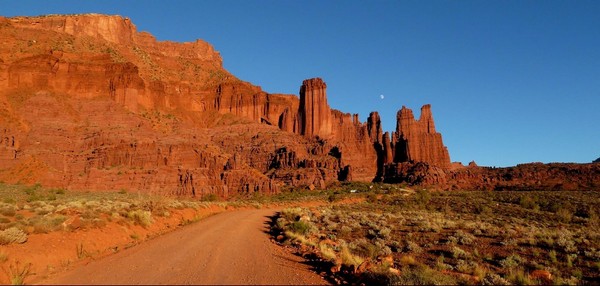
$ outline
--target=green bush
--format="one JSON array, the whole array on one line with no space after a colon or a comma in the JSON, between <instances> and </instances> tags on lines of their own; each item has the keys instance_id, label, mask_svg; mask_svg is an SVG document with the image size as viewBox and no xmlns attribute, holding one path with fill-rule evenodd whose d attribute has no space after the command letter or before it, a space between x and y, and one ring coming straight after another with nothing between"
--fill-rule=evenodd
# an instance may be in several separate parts
<instances>
[{"instance_id":1,"label":"green bush","mask_svg":"<svg viewBox=\"0 0 600 286\"><path fill-rule=\"evenodd\" d=\"M297 233L298 234L306 235L314 231L314 227L310 222L304 221L295 221L289 225L289 229L293 232Z\"/></svg>"}]
</instances>

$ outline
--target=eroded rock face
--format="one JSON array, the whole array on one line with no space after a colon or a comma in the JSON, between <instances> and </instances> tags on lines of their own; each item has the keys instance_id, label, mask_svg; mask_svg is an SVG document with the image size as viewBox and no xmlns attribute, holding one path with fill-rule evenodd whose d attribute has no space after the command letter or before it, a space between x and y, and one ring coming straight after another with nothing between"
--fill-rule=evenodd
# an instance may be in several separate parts
<instances>
[{"instance_id":1,"label":"eroded rock face","mask_svg":"<svg viewBox=\"0 0 600 286\"><path fill-rule=\"evenodd\" d=\"M139 32L127 18L90 14L33 17L0 18L0 98L0 179L6 182L41 183L46 186L93 190L124 189L188 196L201 196L210 192L225 197L257 192L273 194L284 184L321 188L332 182L340 180L372 181L383 176L386 164L399 163L398 156L414 161L422 160L442 166L448 159L439 134L435 130L430 112L424 109L418 121L400 123L412 127L393 134L383 133L378 112L371 113L365 123L360 122L358 115L331 109L327 101L327 85L321 78L303 80L299 95L270 94L258 87L238 79L223 68L220 54L209 44L201 40L188 43L158 41L149 33Z\"/></svg>"},{"instance_id":2,"label":"eroded rock face","mask_svg":"<svg viewBox=\"0 0 600 286\"><path fill-rule=\"evenodd\" d=\"M299 134L309 137L316 136L327 138L331 136L332 132L332 116L330 108L327 102L326 88L327 88L326 84L321 78L314 78L310 79L304 80L300 89L300 102L298 115L299 123Z\"/></svg>"},{"instance_id":3,"label":"eroded rock face","mask_svg":"<svg viewBox=\"0 0 600 286\"><path fill-rule=\"evenodd\" d=\"M394 163L385 165L385 182L396 183L402 182L414 185L428 186L434 189L447 190L516 190L531 191L535 190L550 191L600 191L600 166L596 164L583 164L553 163L549 164L535 163L523 164L512 167L501 168L479 167L474 165L450 170L437 167L424 162L413 163L407 162L405 163Z\"/></svg>"},{"instance_id":4,"label":"eroded rock face","mask_svg":"<svg viewBox=\"0 0 600 286\"><path fill-rule=\"evenodd\" d=\"M397 126L396 128L397 140L394 144L396 148L394 162L425 162L444 169L450 169L451 163L447 149L443 144L441 134L436 131L430 107L430 105L424 105L421 109L421 115L419 120L415 120L411 109L404 107L397 113Z\"/></svg>"}]
</instances>

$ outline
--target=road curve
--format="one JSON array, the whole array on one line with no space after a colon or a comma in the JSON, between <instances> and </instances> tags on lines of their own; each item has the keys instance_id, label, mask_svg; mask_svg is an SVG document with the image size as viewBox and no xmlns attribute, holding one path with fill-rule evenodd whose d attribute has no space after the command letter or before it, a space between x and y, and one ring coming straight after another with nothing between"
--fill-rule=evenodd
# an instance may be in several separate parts
<instances>
[{"instance_id":1,"label":"road curve","mask_svg":"<svg viewBox=\"0 0 600 286\"><path fill-rule=\"evenodd\" d=\"M303 263L301 258L288 253L270 241L265 231L268 229L269 216L274 215L275 210L242 210L221 213L118 253L76 268L41 283L44 284L216 284L255 284L328 284L320 276L309 270L309 266Z\"/></svg>"}]
</instances>

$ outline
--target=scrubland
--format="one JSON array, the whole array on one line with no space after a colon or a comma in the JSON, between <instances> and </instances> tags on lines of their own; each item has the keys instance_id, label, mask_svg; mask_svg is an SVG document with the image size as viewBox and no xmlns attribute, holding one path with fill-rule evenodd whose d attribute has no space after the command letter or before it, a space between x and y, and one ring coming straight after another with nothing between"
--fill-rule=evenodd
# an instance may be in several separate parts
<instances>
[{"instance_id":1,"label":"scrubland","mask_svg":"<svg viewBox=\"0 0 600 286\"><path fill-rule=\"evenodd\" d=\"M33 279L69 266L82 260L99 258L109 253L113 253L165 232L198 220L205 216L220 212L232 207L240 206L240 203L217 202L210 196L194 200L170 198L162 196L128 192L124 190L109 192L85 192L46 188L38 184L32 186L0 184L0 270L0 282L15 284L29 283Z\"/></svg>"},{"instance_id":2,"label":"scrubland","mask_svg":"<svg viewBox=\"0 0 600 286\"><path fill-rule=\"evenodd\" d=\"M459 191L443 192L414 189L399 185L346 183L335 185L323 191L310 191L290 188L275 196L247 194L224 201L214 195L186 199L165 197L125 191L99 192L81 192L30 186L0 184L0 282L19 284L39 281L46 275L88 260L93 260L135 245L145 240L198 220L206 216L231 209L272 207L284 209L272 219L271 232L274 241L302 255L333 283L401 284L597 284L600 280L600 198L597 192L479 192Z\"/></svg>"},{"instance_id":3,"label":"scrubland","mask_svg":"<svg viewBox=\"0 0 600 286\"><path fill-rule=\"evenodd\" d=\"M600 280L600 198L597 192L471 192L464 191L438 192L401 188L397 185L349 185L346 190L338 190L336 197L349 196L349 188L358 189L367 199L362 203L306 208L287 208L273 219L271 234L279 243L292 247L300 254L308 258L334 283L401 284L482 284L486 285L527 284L597 284Z\"/></svg>"}]
</instances>

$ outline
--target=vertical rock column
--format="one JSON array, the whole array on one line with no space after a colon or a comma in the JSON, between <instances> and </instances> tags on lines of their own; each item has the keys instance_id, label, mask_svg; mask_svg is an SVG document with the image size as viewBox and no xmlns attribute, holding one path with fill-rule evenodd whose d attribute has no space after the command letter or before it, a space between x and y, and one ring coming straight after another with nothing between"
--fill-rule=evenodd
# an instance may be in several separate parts
<instances>
[{"instance_id":1,"label":"vertical rock column","mask_svg":"<svg viewBox=\"0 0 600 286\"><path fill-rule=\"evenodd\" d=\"M309 137L316 136L325 137L325 138L330 136L332 132L332 114L327 102L326 91L326 84L321 78L313 78L311 79L304 80L300 90L300 100L298 116L300 134Z\"/></svg>"},{"instance_id":2,"label":"vertical rock column","mask_svg":"<svg viewBox=\"0 0 600 286\"><path fill-rule=\"evenodd\" d=\"M451 165L448 150L443 144L441 134L436 131L429 103L421 108L421 114L419 120L415 120L411 110L403 106L397 115L397 126L396 131L397 137L395 146L396 150L395 155L394 162L404 162L408 161L421 162L425 162L439 167L448 169Z\"/></svg>"}]
</instances>

